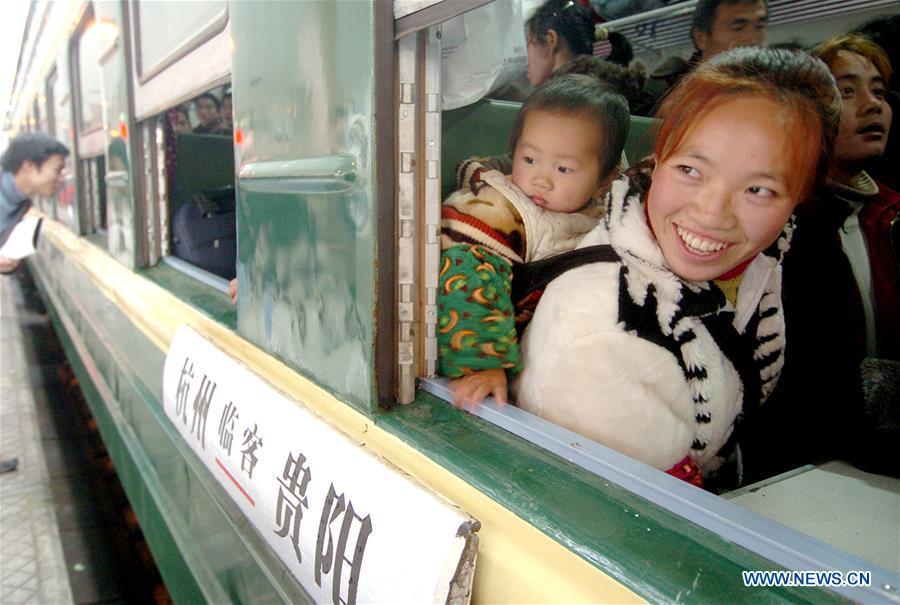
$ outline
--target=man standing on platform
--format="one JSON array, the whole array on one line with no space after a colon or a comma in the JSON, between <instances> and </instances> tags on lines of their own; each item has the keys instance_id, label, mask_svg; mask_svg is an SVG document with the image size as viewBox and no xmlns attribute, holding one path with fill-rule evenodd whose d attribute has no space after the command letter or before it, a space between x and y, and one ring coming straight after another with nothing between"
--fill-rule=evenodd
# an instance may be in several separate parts
<instances>
[{"instance_id":1,"label":"man standing on platform","mask_svg":"<svg viewBox=\"0 0 900 605\"><path fill-rule=\"evenodd\" d=\"M35 195L50 196L55 194L61 183L65 159L69 152L66 146L48 135L38 132L18 134L0 158L2 169L0 176L0 247L4 244L15 226L31 206L31 197ZM0 255L0 273L9 273L17 268L19 261Z\"/></svg>"}]
</instances>

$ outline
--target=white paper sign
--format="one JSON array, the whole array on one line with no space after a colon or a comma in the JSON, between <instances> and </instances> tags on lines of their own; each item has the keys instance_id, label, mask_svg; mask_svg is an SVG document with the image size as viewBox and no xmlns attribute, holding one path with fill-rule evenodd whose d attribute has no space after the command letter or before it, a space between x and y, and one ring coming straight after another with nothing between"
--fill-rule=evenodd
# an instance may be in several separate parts
<instances>
[{"instance_id":1,"label":"white paper sign","mask_svg":"<svg viewBox=\"0 0 900 605\"><path fill-rule=\"evenodd\" d=\"M42 218L38 217L30 217L20 220L14 227L6 241L0 249L0 255L1 255L13 260L20 260L32 254L36 251L36 246L42 222Z\"/></svg>"},{"instance_id":2,"label":"white paper sign","mask_svg":"<svg viewBox=\"0 0 900 605\"><path fill-rule=\"evenodd\" d=\"M179 328L167 354L163 379L164 405L168 418L316 603L446 603L452 586L454 600L470 592L479 523L279 392L253 372L184 325Z\"/></svg>"}]
</instances>

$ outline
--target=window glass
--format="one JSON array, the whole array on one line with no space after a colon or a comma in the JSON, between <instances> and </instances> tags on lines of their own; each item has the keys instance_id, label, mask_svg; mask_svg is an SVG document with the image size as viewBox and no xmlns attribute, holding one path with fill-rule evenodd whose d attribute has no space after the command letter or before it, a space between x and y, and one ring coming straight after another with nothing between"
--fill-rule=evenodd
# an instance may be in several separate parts
<instances>
[{"instance_id":1,"label":"window glass","mask_svg":"<svg viewBox=\"0 0 900 605\"><path fill-rule=\"evenodd\" d=\"M40 97L35 97L33 104L33 114L35 118L35 129L46 132L45 113L42 107L42 101Z\"/></svg>"},{"instance_id":2,"label":"window glass","mask_svg":"<svg viewBox=\"0 0 900 605\"><path fill-rule=\"evenodd\" d=\"M58 78L55 68L46 80L45 91L44 104L46 115L46 132L52 135L56 135L56 127L55 112L56 110L54 98L54 84Z\"/></svg>"},{"instance_id":3,"label":"window glass","mask_svg":"<svg viewBox=\"0 0 900 605\"><path fill-rule=\"evenodd\" d=\"M140 73L143 74L164 60L175 50L205 31L209 25L225 12L225 0L213 1L142 2L136 7L138 18L138 43L140 54Z\"/></svg>"},{"instance_id":4,"label":"window glass","mask_svg":"<svg viewBox=\"0 0 900 605\"><path fill-rule=\"evenodd\" d=\"M101 21L91 21L78 40L78 65L80 104L80 127L82 133L88 132L101 128L103 124L102 105L102 85L100 67L100 58L118 35L118 29L113 26Z\"/></svg>"},{"instance_id":5,"label":"window glass","mask_svg":"<svg viewBox=\"0 0 900 605\"><path fill-rule=\"evenodd\" d=\"M53 132L54 136L71 150L75 149L74 140L73 115L71 103L72 99L69 89L69 81L68 70L60 67L49 80L49 86L53 94L47 96L53 102L53 110L52 115L55 128ZM60 218L68 215L68 210L76 199L74 160L74 154L70 153L65 159L64 179L62 187L56 195L56 202L55 207L59 211L53 215Z\"/></svg>"}]
</instances>

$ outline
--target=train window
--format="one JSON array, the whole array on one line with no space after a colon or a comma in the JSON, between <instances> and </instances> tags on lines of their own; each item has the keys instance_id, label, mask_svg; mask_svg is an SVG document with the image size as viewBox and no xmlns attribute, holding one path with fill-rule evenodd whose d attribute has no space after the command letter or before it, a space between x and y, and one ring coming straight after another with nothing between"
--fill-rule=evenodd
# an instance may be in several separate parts
<instances>
[{"instance_id":1,"label":"train window","mask_svg":"<svg viewBox=\"0 0 900 605\"><path fill-rule=\"evenodd\" d=\"M58 78L55 67L47 78L44 90L44 105L46 109L46 114L47 118L46 127L47 132L55 135L57 131L56 127L54 95L54 85Z\"/></svg>"},{"instance_id":2,"label":"train window","mask_svg":"<svg viewBox=\"0 0 900 605\"><path fill-rule=\"evenodd\" d=\"M227 281L235 277L236 237L234 173L234 151L231 129L230 86L224 85L197 95L193 100L168 109L158 120L165 146L163 153L167 196L160 196L159 233L166 234L161 239L161 254L167 263L223 291L227 289Z\"/></svg>"},{"instance_id":3,"label":"train window","mask_svg":"<svg viewBox=\"0 0 900 605\"><path fill-rule=\"evenodd\" d=\"M83 134L101 129L103 125L102 90L101 75L98 67L101 56L106 49L108 30L104 22L94 21L92 16L88 16L87 25L78 39L76 51L78 75L79 109L79 130Z\"/></svg>"},{"instance_id":4,"label":"train window","mask_svg":"<svg viewBox=\"0 0 900 605\"><path fill-rule=\"evenodd\" d=\"M72 97L69 90L69 71L65 67L66 62L63 54L63 60L58 60L58 66L47 79L48 93L47 92L51 131L57 139L66 145L70 150L75 148L74 131L73 124ZM74 154L70 153L65 160L64 177L63 185L55 197L50 214L58 220L69 220L69 211L76 198L76 179Z\"/></svg>"},{"instance_id":5,"label":"train window","mask_svg":"<svg viewBox=\"0 0 900 605\"><path fill-rule=\"evenodd\" d=\"M140 2L135 5L135 12L137 47L137 67L138 75L143 82L149 79L222 30L227 20L227 9L225 0L214 0L205 2Z\"/></svg>"},{"instance_id":6,"label":"train window","mask_svg":"<svg viewBox=\"0 0 900 605\"><path fill-rule=\"evenodd\" d=\"M446 83L441 66L444 23L429 26L426 18L416 17L423 24L398 39L397 171L398 189L398 273L397 334L398 400L406 403L417 396L417 387L448 401L452 398L446 379L436 378L435 312L439 245L436 236L442 191L449 189L445 180L453 175L453 162L470 156L460 154L456 144L462 142L470 155L491 155L505 151L506 140L517 106L484 100L459 110L441 111L442 86ZM870 544L850 546L832 524L833 537L820 533L803 534L811 524L796 532L750 510L764 510L767 500L786 502L787 481L804 490L821 480L847 486L860 479L877 487L865 492L881 505L897 501L886 496L897 484L888 478L881 482L840 464L800 469L792 476L773 478L766 484L730 494L728 499L700 489L513 406L500 406L490 399L472 413L685 518L790 569L822 568L839 569L877 569L876 576L892 577L877 565L897 573L896 540L884 540L876 548ZM813 25L803 32L814 42L821 36L820 25ZM880 520L896 528L896 515L881 515ZM775 22L772 27L782 36L787 34ZM792 527L792 519L772 517ZM769 490L763 498L755 494L760 488ZM859 519L869 524L877 526L879 520ZM472 132L478 132L480 141L472 142ZM793 494L808 498L812 491Z\"/></svg>"},{"instance_id":7,"label":"train window","mask_svg":"<svg viewBox=\"0 0 900 605\"><path fill-rule=\"evenodd\" d=\"M36 130L46 131L46 125L44 122L45 113L41 111L41 99L36 96L33 102L33 113L35 126Z\"/></svg>"}]
</instances>

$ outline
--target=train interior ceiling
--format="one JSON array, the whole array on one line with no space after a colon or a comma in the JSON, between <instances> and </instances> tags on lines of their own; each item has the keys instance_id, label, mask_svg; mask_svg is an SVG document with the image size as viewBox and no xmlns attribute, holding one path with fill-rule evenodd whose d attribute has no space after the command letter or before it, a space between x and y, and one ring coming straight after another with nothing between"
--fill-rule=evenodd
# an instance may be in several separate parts
<instances>
[{"instance_id":1,"label":"train interior ceiling","mask_svg":"<svg viewBox=\"0 0 900 605\"><path fill-rule=\"evenodd\" d=\"M184 3L183 25L165 30L176 18L169 3L140 2L129 12L117 3L89 2L63 12L46 1L31 5L43 24L69 19L77 24L71 38L46 44L33 28L22 47L49 57L47 70L16 87L31 93L14 129L49 131L75 151L67 160L65 186L57 196L36 201L41 210L127 266L177 293L209 288L190 301L227 328L369 413L374 409L371 384L311 358L344 360L370 381L373 374L391 374L389 398L407 403L427 392L448 399L447 383L436 378L435 322L422 310L433 300L440 244L426 236L427 214L451 188L455 165L468 156L503 155L519 103L494 98L495 91L522 81L525 68L524 19L540 2L395 0L396 54L392 57L400 105L407 103L421 120L409 122L395 115L396 131L384 139L398 149L393 185L381 190L367 174L373 142L357 135L376 114L367 104L320 108L304 84L295 87L312 109L290 107L275 116L242 108L242 92L255 103L264 95L244 82L245 58L230 48L241 3ZM698 490L518 410L489 403L477 412L482 418L668 509L686 500L704 511L691 519L701 524L718 515L733 516L733 503L770 515L756 493L809 467L718 497ZM397 198L375 205L418 208L408 216L399 211L399 240L391 244L397 269L390 272L397 311L385 312L357 284L373 273L370 253L362 247L381 242L352 193L340 208L294 210L299 226L256 217L242 200L242 178L255 178L252 187L269 186L265 171L312 159L291 156L301 135L309 138L322 179L303 183L314 203L345 184L362 197L392 191ZM900 1L771 0L768 42L808 46L878 16L898 13ZM607 27L625 34L648 71L672 55L690 56L690 15L695 2L659 2L641 14L615 13ZM780 510L776 519L899 574L896 544L861 544ZM317 303L301 319L289 318L283 335L273 323L282 302L300 300L286 290L303 288L283 276L298 265L315 277L312 283L335 297L353 300L345 305ZM264 251L249 239L311 233L318 227L317 239L302 249L313 261L279 250ZM632 164L648 153L650 120L633 116L626 157ZM438 139L437 172L415 172L406 187L403 153L424 153ZM502 48L463 36L486 18L512 33L498 36ZM316 353L286 341L292 334L316 331L333 350ZM394 333L373 340L397 340L400 353L359 336L374 333L372 307ZM341 261L340 276L324 276L314 255ZM270 189L255 200L284 207L286 190ZM881 523L897 528L895 517L862 520L876 537ZM321 119L334 133L297 123L297 115ZM230 279L240 284L236 308L227 299ZM430 106L425 90L440 92L441 108ZM116 28L124 23L134 32L127 45ZM835 473L852 477L854 470L833 462ZM255 155L263 147L271 152L268 165ZM870 510L882 510L877 494L866 491L873 499ZM460 40L481 52L461 53ZM481 33L490 37L499 27L490 24ZM265 124L268 132L253 132L252 124ZM302 58L297 60L307 74L314 70ZM858 487L878 479L854 478ZM140 33L166 31L156 39ZM486 68L485 57L494 57L496 65ZM345 56L334 62L347 71ZM361 342L362 353L347 351ZM403 91L416 90L408 100Z\"/></svg>"}]
</instances>

